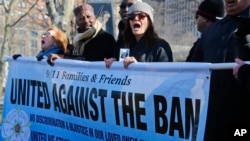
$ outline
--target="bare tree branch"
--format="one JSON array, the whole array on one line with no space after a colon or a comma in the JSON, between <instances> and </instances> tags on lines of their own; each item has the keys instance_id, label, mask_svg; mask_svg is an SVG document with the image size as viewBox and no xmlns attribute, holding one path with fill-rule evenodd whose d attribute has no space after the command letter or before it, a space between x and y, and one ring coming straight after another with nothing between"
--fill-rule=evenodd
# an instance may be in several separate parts
<instances>
[{"instance_id":1,"label":"bare tree branch","mask_svg":"<svg viewBox=\"0 0 250 141\"><path fill-rule=\"evenodd\" d=\"M39 0L36 0L34 4L31 4L31 6L28 10L27 8L27 11L25 12L26 13L21 16L15 21L11 24L8 23L6 26L9 27L13 27L14 26L25 17L29 14L29 13L36 5ZM10 9L12 12L13 7L12 5Z\"/></svg>"}]
</instances>

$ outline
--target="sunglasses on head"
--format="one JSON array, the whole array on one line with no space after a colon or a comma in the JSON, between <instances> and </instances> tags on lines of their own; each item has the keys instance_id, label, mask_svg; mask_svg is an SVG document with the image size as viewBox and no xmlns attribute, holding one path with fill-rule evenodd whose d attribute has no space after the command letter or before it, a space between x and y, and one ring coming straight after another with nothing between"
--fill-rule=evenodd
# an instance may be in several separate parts
<instances>
[{"instance_id":1,"label":"sunglasses on head","mask_svg":"<svg viewBox=\"0 0 250 141\"><path fill-rule=\"evenodd\" d=\"M121 9L124 9L128 7L132 6L133 3L122 3L120 6Z\"/></svg>"},{"instance_id":2,"label":"sunglasses on head","mask_svg":"<svg viewBox=\"0 0 250 141\"><path fill-rule=\"evenodd\" d=\"M134 14L136 13L132 13L128 15L128 19L130 20L134 20L136 16L139 20L141 20L146 19L144 18L149 16L145 13L138 13Z\"/></svg>"}]
</instances>

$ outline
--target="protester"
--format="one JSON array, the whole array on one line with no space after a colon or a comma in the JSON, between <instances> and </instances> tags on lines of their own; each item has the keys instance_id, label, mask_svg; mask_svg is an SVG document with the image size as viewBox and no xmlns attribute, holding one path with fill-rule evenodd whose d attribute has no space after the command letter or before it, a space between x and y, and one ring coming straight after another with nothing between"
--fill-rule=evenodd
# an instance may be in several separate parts
<instances>
[{"instance_id":1,"label":"protester","mask_svg":"<svg viewBox=\"0 0 250 141\"><path fill-rule=\"evenodd\" d=\"M50 55L55 53L59 55L59 54L66 54L70 52L68 48L68 39L65 33L60 29L56 26L55 25L51 25L47 30L46 28L46 32L42 34L41 39L41 50L37 53L36 57L38 61L40 61L49 57ZM20 54L15 54L12 56L14 60L15 60L23 55Z\"/></svg>"},{"instance_id":2,"label":"protester","mask_svg":"<svg viewBox=\"0 0 250 141\"><path fill-rule=\"evenodd\" d=\"M222 0L218 0L214 1L210 0L205 0L201 2L197 10L195 15L196 21L197 29L201 34L214 22L219 19L223 19L222 18L224 15L224 4ZM186 59L187 62L190 62L195 48L198 43L200 39L199 37L194 43L192 48L191 48L189 53Z\"/></svg>"},{"instance_id":3,"label":"protester","mask_svg":"<svg viewBox=\"0 0 250 141\"><path fill-rule=\"evenodd\" d=\"M209 103L207 120L204 140L207 141L222 139L225 140L230 140L231 137L236 128L243 128L243 125L249 125L250 118L247 113L249 112L249 100L244 93L242 88L237 80L234 78L232 70L229 69L225 70L212 70L210 85ZM243 17L249 17L250 11L249 13L250 0L225 0L225 6L227 15L221 20L216 21L214 24L210 25L204 33L203 33L198 45L197 45L193 55L191 61L200 62L220 63L229 62L234 62L234 60L238 55L237 50L237 46L236 41L234 37L234 33Z\"/></svg>"},{"instance_id":4,"label":"protester","mask_svg":"<svg viewBox=\"0 0 250 141\"><path fill-rule=\"evenodd\" d=\"M119 4L120 9L119 12L121 19L118 24L118 31L119 29L118 37L118 41L119 39L123 40L122 32L125 28L125 25L127 21L128 9L131 5L132 7L132 4L138 1L141 2L141 0L122 0L120 6Z\"/></svg>"},{"instance_id":5,"label":"protester","mask_svg":"<svg viewBox=\"0 0 250 141\"><path fill-rule=\"evenodd\" d=\"M124 68L128 68L128 65L134 62L173 62L172 51L168 43L164 40L158 37L154 30L153 19L153 14L154 10L151 6L144 2L136 2L129 8L128 15L127 25L126 27L123 34L124 38L125 48L130 50L129 53L130 51L129 57L124 58L123 62L124 64ZM107 68L109 68L114 60L116 60L119 58L110 58L108 59L104 59ZM119 53L118 55L115 56L119 56Z\"/></svg>"},{"instance_id":6,"label":"protester","mask_svg":"<svg viewBox=\"0 0 250 141\"><path fill-rule=\"evenodd\" d=\"M120 50L121 46L123 48L125 47L123 37L123 31L125 28L126 22L127 24L127 19L128 11L129 7L131 7L133 3L137 2L137 1L141 2L141 0L121 0L120 8L119 12L121 19L118 24L118 30L119 30L116 46L115 50L113 54L114 56L118 54ZM118 56L115 57L118 58Z\"/></svg>"},{"instance_id":7,"label":"protester","mask_svg":"<svg viewBox=\"0 0 250 141\"><path fill-rule=\"evenodd\" d=\"M237 43L237 49L238 55L235 61L237 64L233 69L233 73L234 77L238 80L243 88L244 92L245 95L246 93L248 97L245 99L248 99L247 103L249 103L250 95L250 65L245 63L245 61L250 61L250 22L250 18L248 17L239 17L242 18L236 31L234 35L235 38ZM250 105L247 106L250 107Z\"/></svg>"},{"instance_id":8,"label":"protester","mask_svg":"<svg viewBox=\"0 0 250 141\"><path fill-rule=\"evenodd\" d=\"M41 49L36 56L39 61L43 59L44 58L48 58L49 55L53 53L59 54L63 54L66 53L67 49L68 41L66 34L61 30L55 26L53 25L47 29L45 33L42 34L41 39Z\"/></svg>"},{"instance_id":9,"label":"protester","mask_svg":"<svg viewBox=\"0 0 250 141\"><path fill-rule=\"evenodd\" d=\"M76 17L76 23L78 27L77 29L77 33L73 40L73 43L74 47L70 56L61 56L54 54L48 59L48 63L52 65L54 60L59 58L63 58L76 59L88 61L101 61L105 58L111 57L114 51L114 49L116 42L113 36L107 32L102 29L102 25L101 24L96 18L93 7L89 4L84 3L74 9L74 14Z\"/></svg>"}]
</instances>

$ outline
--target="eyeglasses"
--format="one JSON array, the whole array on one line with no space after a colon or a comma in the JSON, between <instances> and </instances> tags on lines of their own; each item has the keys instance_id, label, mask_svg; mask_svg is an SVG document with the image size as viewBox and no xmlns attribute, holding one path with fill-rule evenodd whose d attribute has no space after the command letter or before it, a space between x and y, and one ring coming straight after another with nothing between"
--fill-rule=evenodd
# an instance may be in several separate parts
<instances>
[{"instance_id":1,"label":"eyeglasses","mask_svg":"<svg viewBox=\"0 0 250 141\"><path fill-rule=\"evenodd\" d=\"M133 3L122 3L119 7L122 9L124 9L133 5Z\"/></svg>"},{"instance_id":2,"label":"eyeglasses","mask_svg":"<svg viewBox=\"0 0 250 141\"><path fill-rule=\"evenodd\" d=\"M145 13L138 13L136 14L132 13L128 15L128 19L130 20L134 20L136 16L137 17L138 17L139 20L144 20L146 16L147 17L149 16Z\"/></svg>"},{"instance_id":3,"label":"eyeglasses","mask_svg":"<svg viewBox=\"0 0 250 141\"><path fill-rule=\"evenodd\" d=\"M42 37L54 37L48 32L46 32L42 34Z\"/></svg>"}]
</instances>

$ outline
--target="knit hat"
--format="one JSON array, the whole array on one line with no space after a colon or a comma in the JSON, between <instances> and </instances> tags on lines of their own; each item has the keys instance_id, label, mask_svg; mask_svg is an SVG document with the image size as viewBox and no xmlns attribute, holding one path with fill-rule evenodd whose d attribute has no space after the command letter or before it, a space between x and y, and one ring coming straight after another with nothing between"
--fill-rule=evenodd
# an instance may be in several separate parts
<instances>
[{"instance_id":1,"label":"knit hat","mask_svg":"<svg viewBox=\"0 0 250 141\"><path fill-rule=\"evenodd\" d=\"M198 14L209 20L214 21L217 19L221 19L224 15L224 4L222 0L203 0L205 1L201 2L196 13L197 14Z\"/></svg>"},{"instance_id":2,"label":"knit hat","mask_svg":"<svg viewBox=\"0 0 250 141\"><path fill-rule=\"evenodd\" d=\"M128 13L129 14L130 14L136 11L144 12L144 13L148 14L152 22L153 22L153 18L154 10L150 5L144 2L136 1L138 2L136 2L129 8Z\"/></svg>"},{"instance_id":3,"label":"knit hat","mask_svg":"<svg viewBox=\"0 0 250 141\"><path fill-rule=\"evenodd\" d=\"M76 16L81 13L83 12L81 11L90 11L94 13L94 11L93 7L89 4L84 3L80 5L74 9L74 15Z\"/></svg>"}]
</instances>

